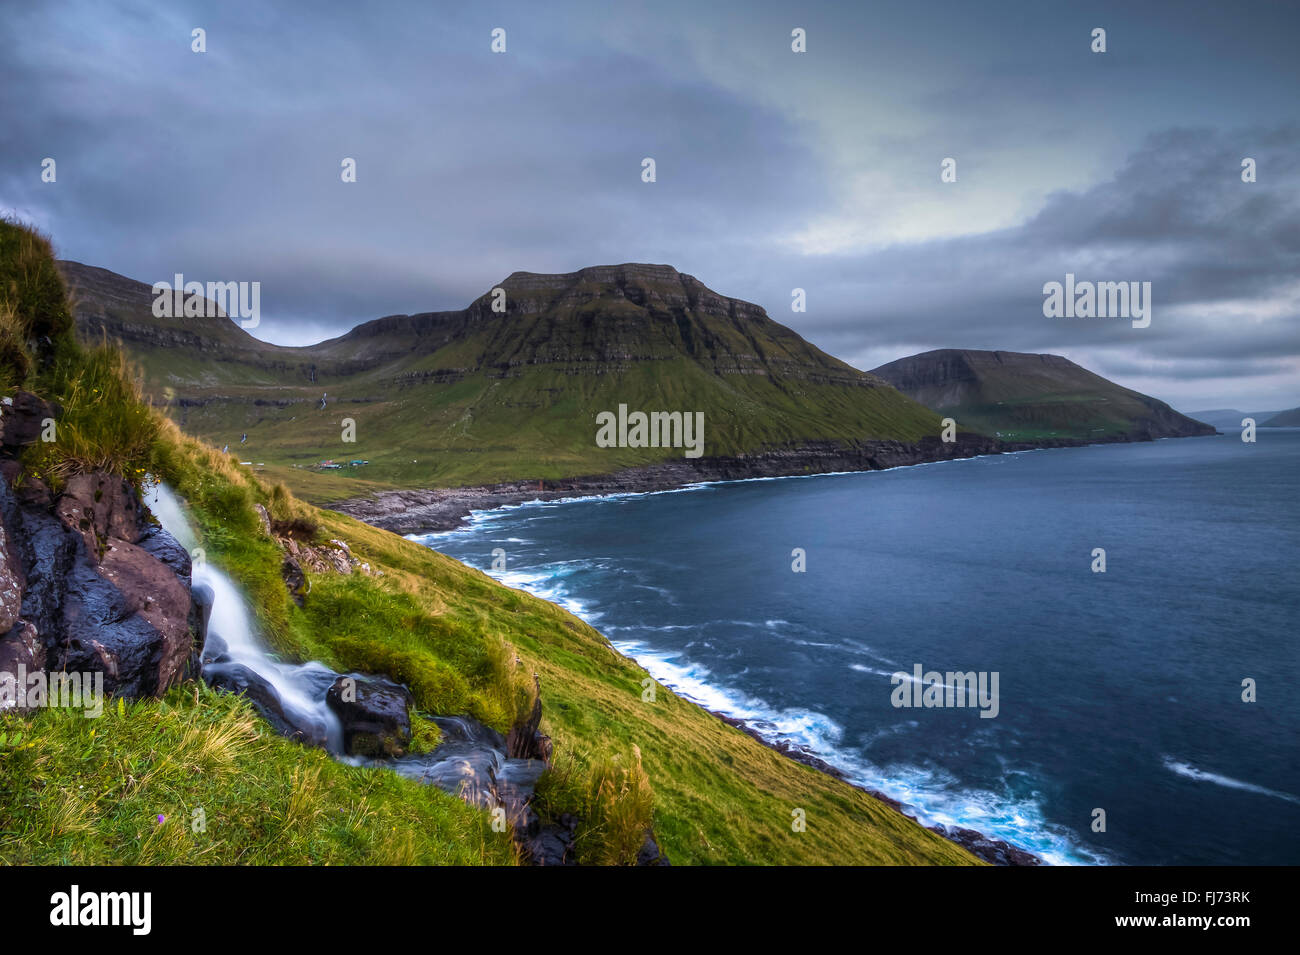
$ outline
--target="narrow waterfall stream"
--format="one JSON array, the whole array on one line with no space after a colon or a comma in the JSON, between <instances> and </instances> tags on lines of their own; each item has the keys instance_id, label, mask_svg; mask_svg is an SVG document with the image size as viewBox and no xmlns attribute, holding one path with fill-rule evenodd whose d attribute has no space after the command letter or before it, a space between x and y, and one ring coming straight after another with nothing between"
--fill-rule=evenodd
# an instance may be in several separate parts
<instances>
[{"instance_id":1,"label":"narrow waterfall stream","mask_svg":"<svg viewBox=\"0 0 1300 955\"><path fill-rule=\"evenodd\" d=\"M256 675L273 689L287 722L301 731L305 739L321 743L332 754L338 756L344 753L342 728L338 717L326 703L325 693L339 675L320 663L284 664L272 658L259 639L256 628L240 590L226 575L205 561L195 561L192 570L192 585L207 587L211 596L211 607L202 661L205 680L214 675L208 668L225 668L229 674L238 666ZM145 489L144 501L164 529L193 554L198 542L179 501L165 485L156 483ZM269 702L254 698L259 710Z\"/></svg>"},{"instance_id":2,"label":"narrow waterfall stream","mask_svg":"<svg viewBox=\"0 0 1300 955\"><path fill-rule=\"evenodd\" d=\"M541 760L508 757L506 739L495 730L467 716L431 716L443 733L443 742L432 752L389 759L373 759L347 754L341 720L327 702L327 691L341 675L320 663L287 664L273 658L261 640L253 617L237 584L207 561L194 561L191 579L197 598L204 587L203 601L210 604L206 640L201 659L203 680L216 687L246 695L261 715L281 734L325 749L335 758L348 764L390 769L406 777L460 796L468 803L489 810L503 807L520 843L537 842L539 823L529 804L538 779L547 765ZM146 505L162 526L192 555L199 544L182 503L166 486L156 482L148 484L142 495ZM554 831L549 833L545 845L529 849L534 859L544 852L552 863L564 857L566 848L555 843Z\"/></svg>"}]
</instances>

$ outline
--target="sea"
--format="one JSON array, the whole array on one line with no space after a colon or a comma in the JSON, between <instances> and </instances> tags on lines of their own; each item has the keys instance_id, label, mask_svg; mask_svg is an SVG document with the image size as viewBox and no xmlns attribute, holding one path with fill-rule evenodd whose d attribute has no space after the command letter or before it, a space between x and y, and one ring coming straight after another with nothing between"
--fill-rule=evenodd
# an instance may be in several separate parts
<instances>
[{"instance_id":1,"label":"sea","mask_svg":"<svg viewBox=\"0 0 1300 955\"><path fill-rule=\"evenodd\" d=\"M868 472L700 484L668 491L525 504L475 513L462 529L412 538L577 614L677 694L745 721L763 735L813 751L857 782L901 801L925 824L961 825L1020 846L1055 864L1145 865L1300 864L1300 429L1260 429L1253 444L1236 434L1024 452ZM986 694L966 693L959 673L982 679ZM493 569L495 549L504 551L504 569Z\"/></svg>"}]
</instances>

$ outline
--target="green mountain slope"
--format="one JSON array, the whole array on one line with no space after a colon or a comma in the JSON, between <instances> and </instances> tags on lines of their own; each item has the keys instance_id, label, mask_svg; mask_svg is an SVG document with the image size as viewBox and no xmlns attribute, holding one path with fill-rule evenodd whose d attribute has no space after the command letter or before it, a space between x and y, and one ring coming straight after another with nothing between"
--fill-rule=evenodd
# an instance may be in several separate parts
<instances>
[{"instance_id":1,"label":"green mountain slope","mask_svg":"<svg viewBox=\"0 0 1300 955\"><path fill-rule=\"evenodd\" d=\"M1058 355L995 351L942 349L911 356L880 366L871 372L942 416L955 418L958 428L1008 440L1027 441L1047 439L1106 440L1214 434L1213 427L1180 414L1165 403L1109 381Z\"/></svg>"},{"instance_id":2,"label":"green mountain slope","mask_svg":"<svg viewBox=\"0 0 1300 955\"><path fill-rule=\"evenodd\" d=\"M555 741L552 767L538 784L538 810L545 822L567 813L581 818L575 851L585 861L626 862L635 857L647 821L673 864L977 864L975 857L848 784L784 757L661 686L646 700L643 669L615 651L598 632L567 612L401 537L298 501L144 406L109 349L88 352L74 342L63 288L46 243L21 226L0 221L0 392L11 398L20 388L59 402L57 441L32 444L2 478L18 488L59 482L92 468L138 484L147 472L167 482L185 502L206 558L238 583L266 641L282 660L319 660L339 670L391 675L410 687L418 713L471 715L504 732L518 718L532 674L540 674L543 731ZM110 700L99 720L56 707L0 712L0 863L73 864L508 864L518 860L507 833L493 832L489 816L453 796L381 769L350 766L274 734L244 700L187 679L158 698ZM303 548L343 540L369 573L310 570L292 598L286 585L284 544L269 529L287 527ZM236 364L253 376L272 373L258 358ZM806 832L790 826L796 808L806 814ZM206 829L192 827L196 808L206 812Z\"/></svg>"},{"instance_id":3,"label":"green mountain slope","mask_svg":"<svg viewBox=\"0 0 1300 955\"><path fill-rule=\"evenodd\" d=\"M559 276L518 272L503 281L505 312L493 312L490 291L462 311L393 316L365 323L339 338L299 349L262 344L226 318L160 319L153 317L150 286L101 270L66 261L60 265L75 295L78 330L83 339L118 338L143 369L148 390L187 431L226 446L314 499L331 499L382 487L431 487L598 474L683 456L680 449L597 447L595 415L627 404L629 411L704 412L706 456L731 456L818 440L848 443L873 438L911 441L938 433L938 417L879 380L824 353L753 305L715 294L693 278L665 265L606 265ZM322 459L365 459L369 465L342 473L309 470ZM356 443L342 441L344 418L354 419Z\"/></svg>"}]
</instances>

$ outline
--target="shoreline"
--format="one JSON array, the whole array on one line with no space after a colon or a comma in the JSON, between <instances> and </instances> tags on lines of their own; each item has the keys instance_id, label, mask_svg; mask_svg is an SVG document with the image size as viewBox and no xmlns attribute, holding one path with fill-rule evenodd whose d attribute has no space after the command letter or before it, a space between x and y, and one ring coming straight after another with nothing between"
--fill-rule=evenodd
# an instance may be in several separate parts
<instances>
[{"instance_id":1,"label":"shoreline","mask_svg":"<svg viewBox=\"0 0 1300 955\"><path fill-rule=\"evenodd\" d=\"M1123 435L1101 440L1057 438L1023 442L1005 442L979 435L961 434L950 444L931 437L914 444L895 441L869 441L850 446L829 442L811 442L796 447L736 457L684 458L624 469L612 473L551 480L526 480L457 487L382 491L372 496L352 497L320 505L403 536L442 533L462 528L474 512L540 501L545 502L626 494L644 494L681 489L693 485L772 478L824 476L882 470L945 461L1036 450L1151 441L1166 437L1194 437L1210 435Z\"/></svg>"},{"instance_id":2,"label":"shoreline","mask_svg":"<svg viewBox=\"0 0 1300 955\"><path fill-rule=\"evenodd\" d=\"M976 830L959 826L926 825L909 811L910 806L880 791L854 782L843 772L812 751L781 741L769 740L742 720L705 707L677 692L680 698L697 706L721 721L749 735L761 744L787 758L830 776L882 802L918 825L963 848L981 860L996 866L1032 867L1050 865L1047 861L1034 853L1006 841L994 838Z\"/></svg>"},{"instance_id":3,"label":"shoreline","mask_svg":"<svg viewBox=\"0 0 1300 955\"><path fill-rule=\"evenodd\" d=\"M447 533L466 527L474 513L540 501L548 502L673 491L697 485L795 477L832 476L1009 453L1157 440L1148 436L1121 436L1109 440L1055 439L1037 442L1000 442L978 436L959 436L959 441L943 446L937 440L909 446L898 442L872 442L851 460L859 466L832 467L845 459L844 448L802 448L792 454L777 452L745 458L714 458L630 468L614 474L546 482L511 482L473 487L383 492L373 498L352 498L328 506L383 529L414 537ZM924 825L907 804L871 787L861 785L813 751L784 741L767 739L743 720L710 708L673 689L678 696L777 753L838 780L878 800L923 827L967 850L975 857L996 866L1048 866L1045 858L1011 843L964 826ZM813 471L808 464L791 471L792 463L807 459L811 453L820 467ZM611 648L644 668L635 658L620 651L605 637Z\"/></svg>"}]
</instances>

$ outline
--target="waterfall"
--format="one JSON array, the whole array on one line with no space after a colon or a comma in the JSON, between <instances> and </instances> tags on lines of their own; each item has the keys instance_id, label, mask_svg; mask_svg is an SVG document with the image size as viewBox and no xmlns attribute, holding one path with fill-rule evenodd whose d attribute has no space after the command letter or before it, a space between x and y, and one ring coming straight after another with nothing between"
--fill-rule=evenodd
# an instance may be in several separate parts
<instances>
[{"instance_id":1,"label":"waterfall","mask_svg":"<svg viewBox=\"0 0 1300 955\"><path fill-rule=\"evenodd\" d=\"M529 806L537 781L547 764L540 760L508 757L505 737L469 716L431 717L443 733L443 743L432 752L385 760L346 755L341 721L326 702L326 693L339 675L319 662L288 664L275 660L263 645L245 599L235 582L205 560L194 560L191 585L208 589L211 599L202 673L205 682L246 695L264 718L283 735L297 735L305 742L323 746L334 758L352 765L388 768L408 778L443 789L480 808L503 807L518 840L532 840L538 831L537 815ZM194 556L199 542L181 501L163 484L150 481L143 491L144 502L165 530ZM530 857L548 855L554 861L571 851L572 833L568 834L569 848L552 838L546 847L525 848Z\"/></svg>"},{"instance_id":2,"label":"waterfall","mask_svg":"<svg viewBox=\"0 0 1300 955\"><path fill-rule=\"evenodd\" d=\"M211 612L207 628L208 640L220 649L219 654L204 653L205 672L210 665L244 667L274 688L285 716L293 726L313 730L307 736L324 738L327 750L335 754L343 753L343 732L338 718L325 701L325 692L338 675L320 663L286 664L273 659L263 645L250 612L238 587L222 572L206 561L195 561L192 570L192 586L207 586L212 596ZM164 529L193 555L198 539L186 516L183 505L165 485L155 482L144 488L144 501Z\"/></svg>"}]
</instances>

